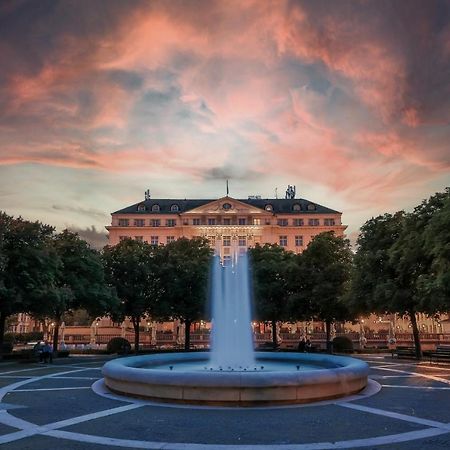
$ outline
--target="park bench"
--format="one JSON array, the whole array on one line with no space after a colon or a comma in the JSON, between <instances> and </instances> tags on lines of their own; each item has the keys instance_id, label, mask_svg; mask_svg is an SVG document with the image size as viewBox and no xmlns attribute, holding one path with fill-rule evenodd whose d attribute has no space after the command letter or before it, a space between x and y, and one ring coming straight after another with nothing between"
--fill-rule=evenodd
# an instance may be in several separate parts
<instances>
[{"instance_id":1,"label":"park bench","mask_svg":"<svg viewBox=\"0 0 450 450\"><path fill-rule=\"evenodd\" d=\"M431 364L434 358L436 360L436 362L440 360L450 360L450 345L442 346L437 346L435 350L429 352L430 362Z\"/></svg>"},{"instance_id":2,"label":"park bench","mask_svg":"<svg viewBox=\"0 0 450 450\"><path fill-rule=\"evenodd\" d=\"M398 358L406 357L404 358L414 358L416 355L415 347L401 346L399 346L392 350L392 359L396 354Z\"/></svg>"}]
</instances>

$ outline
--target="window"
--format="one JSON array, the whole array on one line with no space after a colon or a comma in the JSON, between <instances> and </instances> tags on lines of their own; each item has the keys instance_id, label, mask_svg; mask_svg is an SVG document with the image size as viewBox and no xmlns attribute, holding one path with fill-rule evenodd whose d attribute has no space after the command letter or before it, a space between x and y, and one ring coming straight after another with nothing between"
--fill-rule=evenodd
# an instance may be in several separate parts
<instances>
[{"instance_id":1,"label":"window","mask_svg":"<svg viewBox=\"0 0 450 450\"><path fill-rule=\"evenodd\" d=\"M287 236L279 236L279 245L285 247L288 245L287 240Z\"/></svg>"},{"instance_id":2,"label":"window","mask_svg":"<svg viewBox=\"0 0 450 450\"><path fill-rule=\"evenodd\" d=\"M179 206L177 204L173 204L172 206L171 204L170 211L174 212L178 212L179 210Z\"/></svg>"},{"instance_id":3,"label":"window","mask_svg":"<svg viewBox=\"0 0 450 450\"><path fill-rule=\"evenodd\" d=\"M334 226L335 224L335 219L331 218L327 218L329 219L324 219L324 225L327 226Z\"/></svg>"},{"instance_id":4,"label":"window","mask_svg":"<svg viewBox=\"0 0 450 450\"><path fill-rule=\"evenodd\" d=\"M145 226L145 220L143 219L135 219L134 222L134 226L138 227L142 227Z\"/></svg>"},{"instance_id":5,"label":"window","mask_svg":"<svg viewBox=\"0 0 450 450\"><path fill-rule=\"evenodd\" d=\"M124 227L130 226L129 225L129 219L119 219L118 221L118 225Z\"/></svg>"},{"instance_id":6,"label":"window","mask_svg":"<svg viewBox=\"0 0 450 450\"><path fill-rule=\"evenodd\" d=\"M224 210L228 210L232 208L232 205L229 203L224 203L222 206Z\"/></svg>"},{"instance_id":7,"label":"window","mask_svg":"<svg viewBox=\"0 0 450 450\"><path fill-rule=\"evenodd\" d=\"M277 223L279 227L280 226L288 226L288 219L278 219Z\"/></svg>"},{"instance_id":8,"label":"window","mask_svg":"<svg viewBox=\"0 0 450 450\"><path fill-rule=\"evenodd\" d=\"M301 207L300 204L296 203L295 203L292 208L293 211L301 211Z\"/></svg>"},{"instance_id":9,"label":"window","mask_svg":"<svg viewBox=\"0 0 450 450\"><path fill-rule=\"evenodd\" d=\"M308 225L311 226L319 226L320 224L320 223L319 219L309 219L308 221Z\"/></svg>"},{"instance_id":10,"label":"window","mask_svg":"<svg viewBox=\"0 0 450 450\"><path fill-rule=\"evenodd\" d=\"M166 226L169 227L175 227L176 225L176 220L174 219L167 219L166 222Z\"/></svg>"},{"instance_id":11,"label":"window","mask_svg":"<svg viewBox=\"0 0 450 450\"><path fill-rule=\"evenodd\" d=\"M231 219L229 218L224 218L223 221L223 225L231 225Z\"/></svg>"},{"instance_id":12,"label":"window","mask_svg":"<svg viewBox=\"0 0 450 450\"><path fill-rule=\"evenodd\" d=\"M226 266L230 266L231 264L231 256L228 255L223 257L223 265Z\"/></svg>"},{"instance_id":13,"label":"window","mask_svg":"<svg viewBox=\"0 0 450 450\"><path fill-rule=\"evenodd\" d=\"M238 221L238 225L246 225L246 219L244 218L239 218Z\"/></svg>"},{"instance_id":14,"label":"window","mask_svg":"<svg viewBox=\"0 0 450 450\"><path fill-rule=\"evenodd\" d=\"M231 237L229 236L223 236L223 245L224 247L229 246L231 246Z\"/></svg>"},{"instance_id":15,"label":"window","mask_svg":"<svg viewBox=\"0 0 450 450\"><path fill-rule=\"evenodd\" d=\"M257 218L254 218L253 221L253 225L261 225L261 219Z\"/></svg>"},{"instance_id":16,"label":"window","mask_svg":"<svg viewBox=\"0 0 450 450\"><path fill-rule=\"evenodd\" d=\"M215 236L208 236L208 239L210 243L210 245L215 246L216 241Z\"/></svg>"},{"instance_id":17,"label":"window","mask_svg":"<svg viewBox=\"0 0 450 450\"><path fill-rule=\"evenodd\" d=\"M154 204L153 206L152 204L151 211L155 212L159 212L160 210L160 206L158 204Z\"/></svg>"},{"instance_id":18,"label":"window","mask_svg":"<svg viewBox=\"0 0 450 450\"><path fill-rule=\"evenodd\" d=\"M314 204L310 203L309 203L307 207L308 210L311 211L312 211L316 209L316 206Z\"/></svg>"},{"instance_id":19,"label":"window","mask_svg":"<svg viewBox=\"0 0 450 450\"><path fill-rule=\"evenodd\" d=\"M295 245L296 247L300 247L303 246L303 236L295 236Z\"/></svg>"},{"instance_id":20,"label":"window","mask_svg":"<svg viewBox=\"0 0 450 450\"><path fill-rule=\"evenodd\" d=\"M304 220L302 219L293 219L293 226L304 226Z\"/></svg>"},{"instance_id":21,"label":"window","mask_svg":"<svg viewBox=\"0 0 450 450\"><path fill-rule=\"evenodd\" d=\"M226 254L230 254L230 247L227 247L223 249L223 253Z\"/></svg>"},{"instance_id":22,"label":"window","mask_svg":"<svg viewBox=\"0 0 450 450\"><path fill-rule=\"evenodd\" d=\"M151 226L154 227L159 227L160 225L160 219L151 219Z\"/></svg>"},{"instance_id":23,"label":"window","mask_svg":"<svg viewBox=\"0 0 450 450\"><path fill-rule=\"evenodd\" d=\"M156 247L159 243L159 237L157 236L151 236L150 240L150 244L152 245L156 245Z\"/></svg>"},{"instance_id":24,"label":"window","mask_svg":"<svg viewBox=\"0 0 450 450\"><path fill-rule=\"evenodd\" d=\"M138 211L145 211L146 209L145 205L143 204L139 204L137 208Z\"/></svg>"},{"instance_id":25,"label":"window","mask_svg":"<svg viewBox=\"0 0 450 450\"><path fill-rule=\"evenodd\" d=\"M267 204L266 206L265 204L265 210L268 211L273 211L273 206L271 204Z\"/></svg>"},{"instance_id":26,"label":"window","mask_svg":"<svg viewBox=\"0 0 450 450\"><path fill-rule=\"evenodd\" d=\"M135 236L134 238L136 241L143 242L143 236Z\"/></svg>"},{"instance_id":27,"label":"window","mask_svg":"<svg viewBox=\"0 0 450 450\"><path fill-rule=\"evenodd\" d=\"M208 221L208 225L216 225L216 219L212 218L209 218Z\"/></svg>"},{"instance_id":28,"label":"window","mask_svg":"<svg viewBox=\"0 0 450 450\"><path fill-rule=\"evenodd\" d=\"M238 245L241 247L248 245L247 244L246 240L246 236L239 236L238 239Z\"/></svg>"},{"instance_id":29,"label":"window","mask_svg":"<svg viewBox=\"0 0 450 450\"><path fill-rule=\"evenodd\" d=\"M192 225L201 225L201 219L199 218L194 218L192 223L194 224Z\"/></svg>"},{"instance_id":30,"label":"window","mask_svg":"<svg viewBox=\"0 0 450 450\"><path fill-rule=\"evenodd\" d=\"M167 236L166 239L166 243L169 244L170 244L170 243L175 241L175 236Z\"/></svg>"}]
</instances>

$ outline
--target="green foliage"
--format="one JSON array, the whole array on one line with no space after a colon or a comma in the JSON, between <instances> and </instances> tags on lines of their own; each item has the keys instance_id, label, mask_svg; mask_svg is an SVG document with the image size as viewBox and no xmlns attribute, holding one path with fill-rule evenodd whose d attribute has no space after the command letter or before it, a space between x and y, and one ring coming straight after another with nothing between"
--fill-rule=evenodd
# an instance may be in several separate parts
<instances>
[{"instance_id":1,"label":"green foliage","mask_svg":"<svg viewBox=\"0 0 450 450\"><path fill-rule=\"evenodd\" d=\"M338 336L333 339L332 344L333 342L333 349L335 352L342 353L352 353L353 351L353 343L351 339L350 339L346 336Z\"/></svg>"},{"instance_id":2,"label":"green foliage","mask_svg":"<svg viewBox=\"0 0 450 450\"><path fill-rule=\"evenodd\" d=\"M190 324L205 317L209 271L212 255L212 251L207 240L203 238L195 238L191 239L181 238L160 248L161 254L161 262L160 271L162 291L161 302L158 313L159 317L180 319L185 325L185 348L189 350L190 342Z\"/></svg>"},{"instance_id":3,"label":"green foliage","mask_svg":"<svg viewBox=\"0 0 450 450\"><path fill-rule=\"evenodd\" d=\"M130 353L131 349L131 346L128 340L124 338L120 337L114 337L108 342L107 347L107 353L111 354L115 353L120 354L126 354Z\"/></svg>"},{"instance_id":4,"label":"green foliage","mask_svg":"<svg viewBox=\"0 0 450 450\"><path fill-rule=\"evenodd\" d=\"M20 343L24 343L43 340L43 332L39 332L17 333L13 333L9 332L11 333L5 333L4 338L5 342Z\"/></svg>"}]
</instances>

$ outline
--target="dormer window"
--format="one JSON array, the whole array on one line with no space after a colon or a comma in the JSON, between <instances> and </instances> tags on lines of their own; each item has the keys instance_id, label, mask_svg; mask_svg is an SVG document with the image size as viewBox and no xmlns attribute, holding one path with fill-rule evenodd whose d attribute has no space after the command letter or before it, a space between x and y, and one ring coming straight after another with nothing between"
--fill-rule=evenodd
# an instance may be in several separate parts
<instances>
[{"instance_id":1,"label":"dormer window","mask_svg":"<svg viewBox=\"0 0 450 450\"><path fill-rule=\"evenodd\" d=\"M316 206L314 204L310 203L309 203L307 207L308 210L311 211L312 211L316 209Z\"/></svg>"},{"instance_id":2,"label":"dormer window","mask_svg":"<svg viewBox=\"0 0 450 450\"><path fill-rule=\"evenodd\" d=\"M152 204L151 211L154 212L158 212L160 211L160 207L159 204L154 204L153 206Z\"/></svg>"},{"instance_id":3,"label":"dormer window","mask_svg":"<svg viewBox=\"0 0 450 450\"><path fill-rule=\"evenodd\" d=\"M266 206L265 204L265 210L268 211L273 211L273 206L271 204L267 204Z\"/></svg>"},{"instance_id":4,"label":"dormer window","mask_svg":"<svg viewBox=\"0 0 450 450\"><path fill-rule=\"evenodd\" d=\"M172 204L170 208L171 212L178 212L179 210L179 206L176 204Z\"/></svg>"},{"instance_id":5,"label":"dormer window","mask_svg":"<svg viewBox=\"0 0 450 450\"><path fill-rule=\"evenodd\" d=\"M301 207L300 204L296 203L295 203L292 208L293 211L301 211Z\"/></svg>"},{"instance_id":6,"label":"dormer window","mask_svg":"<svg viewBox=\"0 0 450 450\"><path fill-rule=\"evenodd\" d=\"M138 211L145 211L146 209L145 204L139 204L137 208Z\"/></svg>"}]
</instances>

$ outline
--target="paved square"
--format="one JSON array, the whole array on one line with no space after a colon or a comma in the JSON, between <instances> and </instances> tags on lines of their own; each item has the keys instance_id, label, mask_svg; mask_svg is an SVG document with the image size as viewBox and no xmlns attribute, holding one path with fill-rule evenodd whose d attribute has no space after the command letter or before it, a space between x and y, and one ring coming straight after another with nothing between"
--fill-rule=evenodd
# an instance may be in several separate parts
<instances>
[{"instance_id":1,"label":"paved square","mask_svg":"<svg viewBox=\"0 0 450 450\"><path fill-rule=\"evenodd\" d=\"M0 363L0 445L5 449L80 449L93 450L109 448L195 450L247 450L254 449L305 450L361 448L381 449L431 449L450 448L450 366L391 359L385 355L363 357L371 366L370 378L372 383L363 395L311 405L257 408L227 408L163 405L145 401L123 398L107 392L101 382L101 367L107 358L93 357L76 357L57 361L52 365Z\"/></svg>"}]
</instances>

